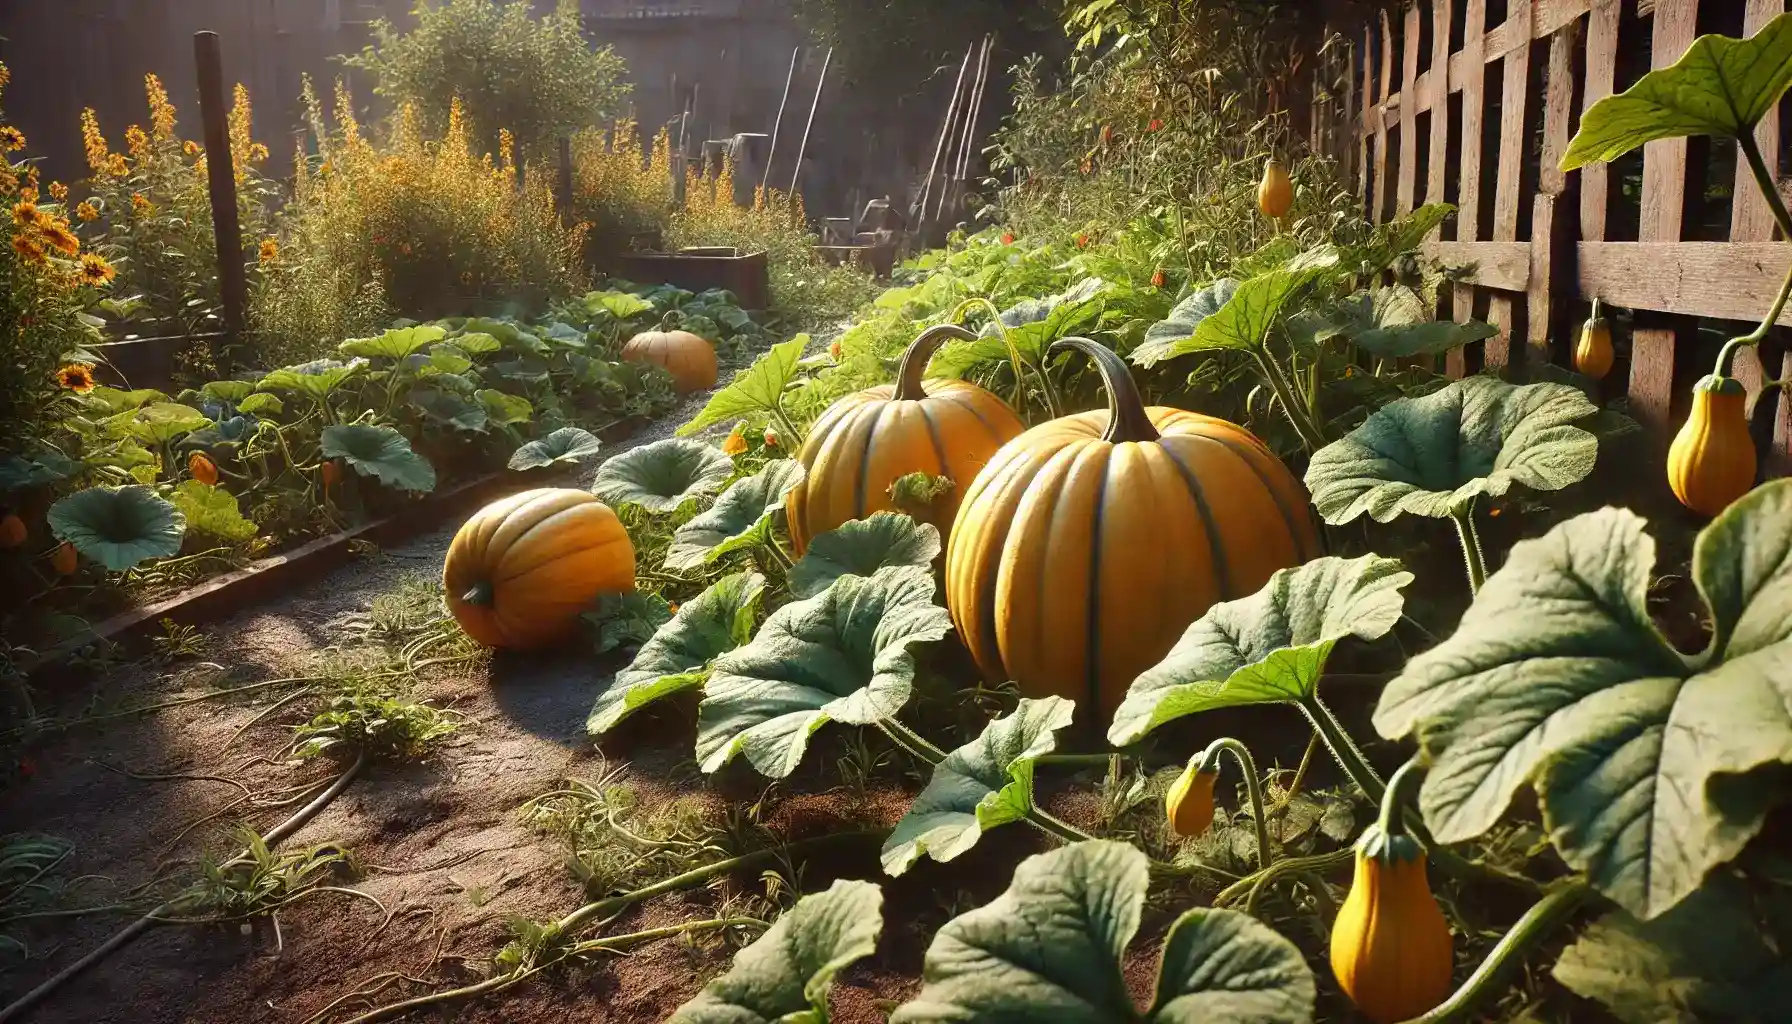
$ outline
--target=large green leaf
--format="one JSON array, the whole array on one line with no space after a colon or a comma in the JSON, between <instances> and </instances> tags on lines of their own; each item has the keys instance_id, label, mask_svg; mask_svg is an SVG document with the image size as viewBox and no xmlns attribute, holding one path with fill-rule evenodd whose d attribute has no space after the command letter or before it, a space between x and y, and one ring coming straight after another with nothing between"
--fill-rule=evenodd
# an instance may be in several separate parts
<instances>
[{"instance_id":1,"label":"large green leaf","mask_svg":"<svg viewBox=\"0 0 1792 1024\"><path fill-rule=\"evenodd\" d=\"M1639 516L1612 507L1577 517L1513 548L1504 566L1487 580L1451 638L1413 659L1383 692L1373 723L1388 738L1417 735L1433 762L1419 797L1422 811L1439 841L1456 843L1480 835L1495 823L1521 784L1534 787L1551 840L1564 859L1622 907L1647 920L1671 908L1744 847L1785 790L1759 768L1792 763L1792 555L1792 479L1765 484L1736 502L1697 537L1691 575L1710 610L1714 637L1706 651L1686 656L1656 630L1648 607L1655 548Z\"/></svg>"},{"instance_id":2,"label":"large green leaf","mask_svg":"<svg viewBox=\"0 0 1792 1024\"><path fill-rule=\"evenodd\" d=\"M797 375L799 361L810 340L808 334L801 334L771 348L748 368L738 373L730 383L715 393L700 413L677 430L678 437L687 436L719 422L768 411L776 407L784 389Z\"/></svg>"},{"instance_id":3,"label":"large green leaf","mask_svg":"<svg viewBox=\"0 0 1792 1024\"><path fill-rule=\"evenodd\" d=\"M249 381L235 380L210 381L200 387L200 392L207 397L236 406L255 391L255 384Z\"/></svg>"},{"instance_id":4,"label":"large green leaf","mask_svg":"<svg viewBox=\"0 0 1792 1024\"><path fill-rule=\"evenodd\" d=\"M337 347L340 354L350 357L373 357L400 360L442 339L447 332L441 327L434 325L420 325L388 330L376 337L346 340Z\"/></svg>"},{"instance_id":5,"label":"large green leaf","mask_svg":"<svg viewBox=\"0 0 1792 1024\"><path fill-rule=\"evenodd\" d=\"M81 399L82 404L91 409L98 415L112 415L128 410L136 409L153 402L167 402L168 396L159 390L146 388L126 391L100 384Z\"/></svg>"},{"instance_id":6,"label":"large green leaf","mask_svg":"<svg viewBox=\"0 0 1792 1024\"><path fill-rule=\"evenodd\" d=\"M322 432L321 451L326 458L342 458L361 475L373 477L388 487L417 492L427 492L435 489L436 472L424 457L414 452L405 436L391 427L360 424L327 426Z\"/></svg>"},{"instance_id":7,"label":"large green leaf","mask_svg":"<svg viewBox=\"0 0 1792 1024\"><path fill-rule=\"evenodd\" d=\"M464 432L485 432L488 424L488 415L485 408L457 394L430 388L414 388L407 397L407 404L422 413L426 419L449 426Z\"/></svg>"},{"instance_id":8,"label":"large green leaf","mask_svg":"<svg viewBox=\"0 0 1792 1024\"><path fill-rule=\"evenodd\" d=\"M1258 351L1287 304L1329 267L1325 261L1297 258L1284 267L1255 276L1237 284L1220 307L1197 322L1191 335L1180 338L1168 337L1166 328L1146 354L1153 363L1191 353L1215 350Z\"/></svg>"},{"instance_id":9,"label":"large green leaf","mask_svg":"<svg viewBox=\"0 0 1792 1024\"><path fill-rule=\"evenodd\" d=\"M263 392L250 395L237 404L238 411L243 414L256 416L282 413L285 406L277 395Z\"/></svg>"},{"instance_id":10,"label":"large green leaf","mask_svg":"<svg viewBox=\"0 0 1792 1024\"><path fill-rule=\"evenodd\" d=\"M1612 160L1652 140L1697 135L1736 137L1752 132L1754 125L1774 107L1792 82L1792 15L1781 14L1746 41L1718 35L1699 36L1674 65L1647 73L1625 92L1601 99L1586 111L1561 161L1562 170L1573 170L1588 163Z\"/></svg>"},{"instance_id":11,"label":"large green leaf","mask_svg":"<svg viewBox=\"0 0 1792 1024\"><path fill-rule=\"evenodd\" d=\"M187 480L176 486L170 498L171 502L184 515L189 533L236 544L243 543L255 537L258 531L254 523L242 515L237 498L222 488L205 484L196 480Z\"/></svg>"},{"instance_id":12,"label":"large green leaf","mask_svg":"<svg viewBox=\"0 0 1792 1024\"><path fill-rule=\"evenodd\" d=\"M457 335L452 340L452 346L459 351L470 356L488 354L500 351L503 346L499 339L491 334L483 332L471 332Z\"/></svg>"},{"instance_id":13,"label":"large green leaf","mask_svg":"<svg viewBox=\"0 0 1792 1024\"><path fill-rule=\"evenodd\" d=\"M1067 335L1076 333L1100 316L1103 306L1103 294L1108 285L1099 278L1087 278L1062 292L1042 298L1024 298L998 316L1007 336L993 324L986 325L976 341L951 343L943 347L930 362L930 371L942 377L959 377L980 363L1010 359L1009 343L1023 360L1035 364L1040 363L1052 342Z\"/></svg>"},{"instance_id":14,"label":"large green leaf","mask_svg":"<svg viewBox=\"0 0 1792 1024\"><path fill-rule=\"evenodd\" d=\"M911 646L941 638L951 630L950 614L934 603L935 582L931 570L913 566L883 568L871 577L843 576L819 595L781 607L768 618L751 644L722 656L716 663L699 710L697 757L704 772L714 772L742 752L761 775L785 778L801 760L811 734L829 721L862 726L895 714L909 699L916 667Z\"/></svg>"},{"instance_id":15,"label":"large green leaf","mask_svg":"<svg viewBox=\"0 0 1792 1024\"><path fill-rule=\"evenodd\" d=\"M1239 282L1230 278L1222 278L1188 295L1172 309L1166 318L1147 329L1143 342L1131 353L1130 360L1142 367L1151 367L1169 357L1167 353L1171 346L1192 337L1201 323L1224 307L1239 287Z\"/></svg>"},{"instance_id":16,"label":"large green leaf","mask_svg":"<svg viewBox=\"0 0 1792 1024\"><path fill-rule=\"evenodd\" d=\"M348 379L365 368L366 362L358 359L345 363L337 360L321 359L306 363L277 369L264 376L258 383L258 391L287 391L302 394L320 404Z\"/></svg>"},{"instance_id":17,"label":"large green leaf","mask_svg":"<svg viewBox=\"0 0 1792 1024\"><path fill-rule=\"evenodd\" d=\"M480 389L475 392L474 397L484 409L488 422L503 425L526 423L532 419L534 413L533 406L526 398L491 389Z\"/></svg>"},{"instance_id":18,"label":"large green leaf","mask_svg":"<svg viewBox=\"0 0 1792 1024\"><path fill-rule=\"evenodd\" d=\"M0 494L55 483L77 476L86 469L82 462L70 458L55 449L44 448L33 453L30 458L13 455L0 455Z\"/></svg>"},{"instance_id":19,"label":"large green leaf","mask_svg":"<svg viewBox=\"0 0 1792 1024\"><path fill-rule=\"evenodd\" d=\"M618 291L591 291L583 297L582 304L592 316L604 311L618 320L627 320L639 315L653 311L655 307L651 302L630 293Z\"/></svg>"},{"instance_id":20,"label":"large green leaf","mask_svg":"<svg viewBox=\"0 0 1792 1024\"><path fill-rule=\"evenodd\" d=\"M92 487L60 498L50 508L46 518L55 538L71 543L81 555L103 564L109 571L122 572L150 558L171 557L179 552L186 528L186 519L175 506L146 486L135 485L120 487Z\"/></svg>"},{"instance_id":21,"label":"large green leaf","mask_svg":"<svg viewBox=\"0 0 1792 1024\"><path fill-rule=\"evenodd\" d=\"M609 459L600 466L593 480L592 493L613 507L635 504L650 512L665 512L675 509L688 500L715 494L734 471L733 461L718 449L705 443L677 438L669 438L638 447Z\"/></svg>"},{"instance_id":22,"label":"large green leaf","mask_svg":"<svg viewBox=\"0 0 1792 1024\"><path fill-rule=\"evenodd\" d=\"M793 459L776 459L768 462L759 474L736 481L722 493L711 508L691 519L674 533L664 563L667 569L677 571L694 569L718 559L731 551L763 544L769 539L774 513L783 507L785 495L803 480L803 464Z\"/></svg>"},{"instance_id":23,"label":"large green leaf","mask_svg":"<svg viewBox=\"0 0 1792 1024\"><path fill-rule=\"evenodd\" d=\"M1055 696L1042 699L1022 699L1014 713L990 722L974 741L953 750L935 767L930 780L884 843L880 859L887 874L899 876L924 854L940 862L948 862L973 847L984 831L1024 818L1033 805L1033 762L1055 749L1055 731L1071 725L1075 702Z\"/></svg>"},{"instance_id":24,"label":"large green leaf","mask_svg":"<svg viewBox=\"0 0 1792 1024\"><path fill-rule=\"evenodd\" d=\"M805 896L757 940L737 954L730 970L707 985L668 1019L668 1024L827 1024L828 991L835 974L873 952L882 926L882 891L871 882L840 879L824 892Z\"/></svg>"},{"instance_id":25,"label":"large green leaf","mask_svg":"<svg viewBox=\"0 0 1792 1024\"><path fill-rule=\"evenodd\" d=\"M937 932L925 956L922 991L893 1014L890 1024L1135 1024L1305 1024L1311 1020L1317 990L1310 969L1294 943L1243 913L1195 908L1179 917L1166 936L1153 1003L1142 1016L1134 1006L1121 971L1123 952L1137 931L1148 884L1148 857L1128 844L1097 839L1031 857L1020 863L1006 892L990 904L956 917Z\"/></svg>"},{"instance_id":26,"label":"large green leaf","mask_svg":"<svg viewBox=\"0 0 1792 1024\"><path fill-rule=\"evenodd\" d=\"M1761 900L1765 926L1757 920L1756 900L1742 882L1720 872L1676 907L1651 921L1640 921L1619 909L1591 925L1561 956L1553 968L1554 979L1578 995L1601 1002L1618 1019L1629 1024L1689 1024L1724 1021L1751 1024L1792 1021L1792 961L1774 939L1782 941L1792 923L1792 901L1783 886L1774 886Z\"/></svg>"},{"instance_id":27,"label":"large green leaf","mask_svg":"<svg viewBox=\"0 0 1792 1024\"><path fill-rule=\"evenodd\" d=\"M1557 490L1587 477L1598 456L1596 436L1574 424L1599 411L1580 391L1562 384L1512 385L1492 377L1476 376L1457 381L1432 394L1397 401L1374 413L1350 434L1313 454L1304 480L1325 522L1339 526L1366 512L1379 522L1388 522L1403 513L1442 518L1470 505L1479 495L1501 496L1516 484L1539 490Z\"/></svg>"},{"instance_id":28,"label":"large green leaf","mask_svg":"<svg viewBox=\"0 0 1792 1024\"><path fill-rule=\"evenodd\" d=\"M763 576L748 571L725 577L685 604L642 646L629 666L618 673L604 692L599 695L586 725L594 736L612 728L638 708L673 693L703 684L715 659L749 642L766 581Z\"/></svg>"},{"instance_id":29,"label":"large green leaf","mask_svg":"<svg viewBox=\"0 0 1792 1024\"><path fill-rule=\"evenodd\" d=\"M1456 322L1445 320L1432 320L1408 325L1371 328L1352 335L1351 342L1372 355L1383 358L1401 358L1423 355L1436 355L1472 342L1494 337L1499 329L1483 321Z\"/></svg>"},{"instance_id":30,"label":"large green leaf","mask_svg":"<svg viewBox=\"0 0 1792 1024\"><path fill-rule=\"evenodd\" d=\"M596 630L595 651L605 653L627 645L642 646L672 619L673 613L668 602L657 593L631 590L626 592L601 594L595 608L580 616Z\"/></svg>"},{"instance_id":31,"label":"large green leaf","mask_svg":"<svg viewBox=\"0 0 1792 1024\"><path fill-rule=\"evenodd\" d=\"M1348 635L1371 641L1384 635L1402 616L1403 598L1399 590L1414 579L1397 560L1367 555L1354 559L1328 557L1274 573L1263 588L1247 598L1216 604L1188 628L1164 659L1134 680L1116 713L1107 737L1116 747L1134 743L1159 726L1176 718L1225 707L1301 701L1313 695L1333 646Z\"/></svg>"},{"instance_id":32,"label":"large green leaf","mask_svg":"<svg viewBox=\"0 0 1792 1024\"><path fill-rule=\"evenodd\" d=\"M159 445L168 443L186 434L210 426L212 421L203 413L189 406L173 403L160 402L143 406L134 410L122 413L107 421L109 429L116 435L133 437L147 444Z\"/></svg>"},{"instance_id":33,"label":"large green leaf","mask_svg":"<svg viewBox=\"0 0 1792 1024\"><path fill-rule=\"evenodd\" d=\"M541 468L556 464L575 464L598 453L601 449L601 441L587 430L577 427L563 427L539 439L522 444L508 460L508 468L518 471Z\"/></svg>"},{"instance_id":34,"label":"large green leaf","mask_svg":"<svg viewBox=\"0 0 1792 1024\"><path fill-rule=\"evenodd\" d=\"M881 511L864 520L851 520L814 538L789 573L788 582L793 595L803 599L820 593L844 575L870 576L883 567L906 565L929 567L938 556L942 547L938 529L902 513Z\"/></svg>"}]
</instances>

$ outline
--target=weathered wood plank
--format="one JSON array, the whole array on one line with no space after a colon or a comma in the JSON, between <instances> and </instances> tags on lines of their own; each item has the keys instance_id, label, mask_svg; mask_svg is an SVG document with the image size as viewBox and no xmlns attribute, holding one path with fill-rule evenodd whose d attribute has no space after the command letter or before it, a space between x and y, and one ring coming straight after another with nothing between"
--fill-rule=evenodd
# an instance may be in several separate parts
<instances>
[{"instance_id":1,"label":"weathered wood plank","mask_svg":"<svg viewBox=\"0 0 1792 1024\"><path fill-rule=\"evenodd\" d=\"M1370 149L1370 136L1368 130L1368 120L1373 110L1372 80L1374 61L1373 31L1366 27L1363 34L1361 50L1361 64L1362 70L1360 91L1355 93L1359 124L1357 152L1358 194L1361 201L1367 206L1371 198L1369 185L1371 174Z\"/></svg>"},{"instance_id":2,"label":"weathered wood plank","mask_svg":"<svg viewBox=\"0 0 1792 1024\"><path fill-rule=\"evenodd\" d=\"M1792 245L1778 242L1729 243L1725 242L1582 242L1577 244L1578 263L1577 282L1582 295L1598 295L1611 306L1757 323L1768 312L1779 285L1792 265ZM1792 306L1778 319L1778 324L1792 326Z\"/></svg>"},{"instance_id":3,"label":"weathered wood plank","mask_svg":"<svg viewBox=\"0 0 1792 1024\"><path fill-rule=\"evenodd\" d=\"M1387 121L1379 116L1376 120L1375 151L1375 173L1370 221L1378 223L1382 220L1387 190L1389 134ZM1390 92L1393 57L1390 20L1384 10L1380 19L1381 36L1379 50L1379 94L1385 108Z\"/></svg>"},{"instance_id":4,"label":"weathered wood plank","mask_svg":"<svg viewBox=\"0 0 1792 1024\"><path fill-rule=\"evenodd\" d=\"M1645 145L1639 243L1677 242L1681 236L1688 147L1684 138L1651 141ZM1675 331L1670 327L1640 327L1633 332L1631 373L1628 389L1629 406L1639 422L1663 439L1671 428L1671 409L1674 381ZM1696 35L1697 0L1678 0L1663 4L1653 13L1651 67L1659 69L1670 65L1683 54ZM1664 268L1657 268L1651 279L1661 284ZM1587 292L1609 296L1613 281L1606 288ZM1642 304L1642 308L1661 308L1662 302ZM1621 299L1611 298L1614 304L1631 305ZM1684 277L1669 279L1683 283Z\"/></svg>"},{"instance_id":5,"label":"weathered wood plank","mask_svg":"<svg viewBox=\"0 0 1792 1024\"><path fill-rule=\"evenodd\" d=\"M1456 55L1466 60L1460 77L1461 103L1461 134L1456 241L1460 244L1473 244L1481 240L1479 216L1485 106L1485 63L1482 58L1486 17L1486 0L1467 0L1464 16L1463 49ZM1457 287L1453 305L1453 316L1460 322L1472 319L1475 293L1471 285ZM1446 355L1446 372L1453 377L1461 377L1466 371L1465 352L1459 347Z\"/></svg>"},{"instance_id":6,"label":"weathered wood plank","mask_svg":"<svg viewBox=\"0 0 1792 1024\"><path fill-rule=\"evenodd\" d=\"M1739 155L1735 172L1735 186L1730 234L1730 241L1764 241L1773 239L1775 228L1772 214L1756 183L1748 164ZM1779 114L1777 105L1771 109L1757 126L1756 139L1770 173L1777 176L1779 149ZM1774 17L1786 11L1786 0L1746 0L1744 34L1752 35Z\"/></svg>"},{"instance_id":7,"label":"weathered wood plank","mask_svg":"<svg viewBox=\"0 0 1792 1024\"><path fill-rule=\"evenodd\" d=\"M1573 257L1571 225L1557 221L1571 215L1565 203L1568 178L1559 166L1572 132L1573 102L1579 34L1576 23L1569 23L1550 37L1544 92L1543 131L1538 182L1539 194L1533 198L1531 260L1527 293L1527 361L1536 364L1552 361L1552 334L1561 328L1553 299L1565 282L1558 279L1568 268L1562 264Z\"/></svg>"},{"instance_id":8,"label":"weathered wood plank","mask_svg":"<svg viewBox=\"0 0 1792 1024\"><path fill-rule=\"evenodd\" d=\"M1413 209L1416 190L1416 179L1420 148L1416 125L1417 105L1413 100L1424 94L1416 89L1418 70L1421 28L1419 6L1415 2L1407 7L1404 17L1402 48L1401 86L1403 98L1400 108L1399 132L1400 150L1396 197L1396 215L1405 215Z\"/></svg>"},{"instance_id":9,"label":"weathered wood plank","mask_svg":"<svg viewBox=\"0 0 1792 1024\"><path fill-rule=\"evenodd\" d=\"M1583 81L1583 111L1599 100L1613 93L1616 67L1619 23L1621 11L1619 0L1604 0L1589 11ZM1580 235L1583 240L1604 240L1606 233L1607 214L1610 201L1610 173L1608 164L1601 162L1588 165L1577 171L1581 176Z\"/></svg>"},{"instance_id":10,"label":"weathered wood plank","mask_svg":"<svg viewBox=\"0 0 1792 1024\"><path fill-rule=\"evenodd\" d=\"M1476 242L1436 241L1426 243L1420 248L1423 254L1445 266L1456 268L1472 268L1465 279L1471 286L1514 292L1525 291L1529 280L1530 244L1525 242Z\"/></svg>"},{"instance_id":11,"label":"weathered wood plank","mask_svg":"<svg viewBox=\"0 0 1792 1024\"><path fill-rule=\"evenodd\" d=\"M1507 25L1520 18L1526 18L1524 37L1528 44L1511 50L1504 58L1499 141L1491 238L1496 241L1516 241L1520 212L1522 175L1526 154L1527 137L1526 114L1530 59L1528 20L1531 8L1527 2ZM1489 321L1499 327L1499 333L1486 341L1485 364L1491 367L1505 366L1510 360L1514 326L1517 320L1511 297L1496 294L1490 298ZM1487 45L1494 45L1491 33Z\"/></svg>"},{"instance_id":12,"label":"weathered wood plank","mask_svg":"<svg viewBox=\"0 0 1792 1024\"><path fill-rule=\"evenodd\" d=\"M1780 476L1792 474L1792 450L1792 400L1788 400L1782 388L1774 426L1772 447L1765 460L1765 470L1769 475ZM1792 350L1782 355L1780 379L1792 378Z\"/></svg>"},{"instance_id":13,"label":"weathered wood plank","mask_svg":"<svg viewBox=\"0 0 1792 1024\"><path fill-rule=\"evenodd\" d=\"M1449 54L1453 3L1449 0L1433 0L1433 48L1430 68L1427 72L1426 93L1430 98L1431 117L1427 179L1425 197L1426 204L1443 202L1446 197L1447 180L1446 171L1449 144L1448 89L1447 63ZM1429 235L1434 240L1441 237L1441 227Z\"/></svg>"}]
</instances>

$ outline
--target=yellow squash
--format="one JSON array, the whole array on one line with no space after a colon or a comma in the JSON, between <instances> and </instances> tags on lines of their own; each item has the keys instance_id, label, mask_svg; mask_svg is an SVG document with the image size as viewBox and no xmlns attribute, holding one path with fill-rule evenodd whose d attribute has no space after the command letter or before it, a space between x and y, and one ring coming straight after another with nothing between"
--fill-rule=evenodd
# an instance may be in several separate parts
<instances>
[{"instance_id":1,"label":"yellow squash","mask_svg":"<svg viewBox=\"0 0 1792 1024\"><path fill-rule=\"evenodd\" d=\"M689 330L643 331L632 337L621 350L621 358L626 361L643 362L660 366L673 375L677 392L683 394L710 388L717 384L718 364L715 348L705 339Z\"/></svg>"},{"instance_id":2,"label":"yellow squash","mask_svg":"<svg viewBox=\"0 0 1792 1024\"><path fill-rule=\"evenodd\" d=\"M1746 413L1746 393L1740 382L1727 376L1710 375L1694 385L1692 410L1670 446L1667 463L1669 487L1684 506L1706 516L1716 516L1755 485L1757 466L1757 454Z\"/></svg>"},{"instance_id":3,"label":"yellow squash","mask_svg":"<svg viewBox=\"0 0 1792 1024\"><path fill-rule=\"evenodd\" d=\"M1204 754L1198 754L1190 759L1185 769L1166 794L1166 820L1174 835L1187 838L1204 834L1211 825L1215 816L1214 791L1218 776L1218 770L1201 770Z\"/></svg>"},{"instance_id":4,"label":"yellow squash","mask_svg":"<svg viewBox=\"0 0 1792 1024\"><path fill-rule=\"evenodd\" d=\"M1594 379L1603 379L1610 373L1614 360L1614 351L1609 324L1600 313L1600 299L1594 298L1591 316L1582 327L1574 352L1574 366L1578 372Z\"/></svg>"},{"instance_id":5,"label":"yellow squash","mask_svg":"<svg viewBox=\"0 0 1792 1024\"><path fill-rule=\"evenodd\" d=\"M448 608L469 636L489 647L528 649L549 645L572 632L582 611L600 594L629 591L634 587L635 557L630 538L612 510L586 491L546 487L521 493L488 505L465 523L453 539L444 564L443 580Z\"/></svg>"},{"instance_id":6,"label":"yellow squash","mask_svg":"<svg viewBox=\"0 0 1792 1024\"><path fill-rule=\"evenodd\" d=\"M1260 211L1267 217L1274 219L1284 217L1293 205L1293 190L1291 180L1285 168L1278 160L1271 158L1265 164L1263 175L1257 190L1257 200Z\"/></svg>"},{"instance_id":7,"label":"yellow squash","mask_svg":"<svg viewBox=\"0 0 1792 1024\"><path fill-rule=\"evenodd\" d=\"M960 380L922 380L927 363L939 346L948 339L975 340L975 335L955 325L939 325L924 332L905 350L894 384L870 388L834 401L816 422L797 456L807 471L805 480L789 493L786 503L791 538L800 553L811 539L846 522L894 508L888 489L897 479L918 472L953 480L956 488L938 504L942 521L950 523L966 487L1001 446L1021 433L1025 425L1001 399L976 385Z\"/></svg>"},{"instance_id":8,"label":"yellow squash","mask_svg":"<svg viewBox=\"0 0 1792 1024\"><path fill-rule=\"evenodd\" d=\"M1110 409L1065 416L1034 427L1001 448L966 489L949 537L946 561L946 599L960 637L990 680L1014 679L1026 697L1057 695L1077 700L1087 720L1108 721L1136 676L1163 658L1186 627L1216 602L1253 594L1276 570L1301 564L1321 553L1304 487L1260 440L1234 423L1170 407L1145 408L1122 360L1111 350L1086 338L1065 338L1052 349L1082 351L1094 360L1109 393Z\"/></svg>"}]
</instances>

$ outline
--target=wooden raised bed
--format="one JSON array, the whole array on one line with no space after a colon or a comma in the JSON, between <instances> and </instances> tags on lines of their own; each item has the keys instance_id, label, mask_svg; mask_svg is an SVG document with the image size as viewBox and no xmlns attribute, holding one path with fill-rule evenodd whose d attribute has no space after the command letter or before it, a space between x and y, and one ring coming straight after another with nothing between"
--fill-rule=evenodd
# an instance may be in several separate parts
<instances>
[{"instance_id":1,"label":"wooden raised bed","mask_svg":"<svg viewBox=\"0 0 1792 1024\"><path fill-rule=\"evenodd\" d=\"M618 254L613 260L617 275L632 281L649 284L662 283L697 292L721 287L733 292L744 310L764 310L770 307L768 266L765 251L744 253L733 247L686 247L675 253L637 252Z\"/></svg>"},{"instance_id":2,"label":"wooden raised bed","mask_svg":"<svg viewBox=\"0 0 1792 1024\"><path fill-rule=\"evenodd\" d=\"M896 248L894 243L869 245L820 245L811 247L818 258L831 265L853 264L881 279L888 278L892 272Z\"/></svg>"}]
</instances>

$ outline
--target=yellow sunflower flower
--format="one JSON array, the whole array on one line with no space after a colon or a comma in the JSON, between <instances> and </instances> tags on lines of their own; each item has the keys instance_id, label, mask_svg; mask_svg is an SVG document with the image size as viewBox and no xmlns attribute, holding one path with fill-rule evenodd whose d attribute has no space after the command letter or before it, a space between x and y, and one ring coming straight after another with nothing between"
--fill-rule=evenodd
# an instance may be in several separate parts
<instances>
[{"instance_id":1,"label":"yellow sunflower flower","mask_svg":"<svg viewBox=\"0 0 1792 1024\"><path fill-rule=\"evenodd\" d=\"M272 238L261 240L259 247L259 263L265 266L275 261L279 255L279 247L277 241Z\"/></svg>"},{"instance_id":2,"label":"yellow sunflower flower","mask_svg":"<svg viewBox=\"0 0 1792 1024\"><path fill-rule=\"evenodd\" d=\"M45 243L71 257L80 251L80 239L70 231L66 222L57 218L47 220L39 225L38 229Z\"/></svg>"},{"instance_id":3,"label":"yellow sunflower flower","mask_svg":"<svg viewBox=\"0 0 1792 1024\"><path fill-rule=\"evenodd\" d=\"M61 387L83 394L91 392L96 385L92 365L76 363L62 367L57 371L56 378Z\"/></svg>"},{"instance_id":4,"label":"yellow sunflower flower","mask_svg":"<svg viewBox=\"0 0 1792 1024\"><path fill-rule=\"evenodd\" d=\"M13 249L22 257L31 262L42 263L47 261L46 252L42 244L35 235L27 233L15 234L12 240Z\"/></svg>"},{"instance_id":5,"label":"yellow sunflower flower","mask_svg":"<svg viewBox=\"0 0 1792 1024\"><path fill-rule=\"evenodd\" d=\"M16 152L25 148L27 141L25 135L17 127L9 125L0 126L0 148L8 152Z\"/></svg>"},{"instance_id":6,"label":"yellow sunflower flower","mask_svg":"<svg viewBox=\"0 0 1792 1024\"><path fill-rule=\"evenodd\" d=\"M183 153L188 157L197 156L201 151L201 147L195 140L185 140L183 144Z\"/></svg>"},{"instance_id":7,"label":"yellow sunflower flower","mask_svg":"<svg viewBox=\"0 0 1792 1024\"><path fill-rule=\"evenodd\" d=\"M78 272L82 283L95 287L99 287L110 283L116 275L116 270L110 263L97 253L89 252L81 256Z\"/></svg>"},{"instance_id":8,"label":"yellow sunflower flower","mask_svg":"<svg viewBox=\"0 0 1792 1024\"><path fill-rule=\"evenodd\" d=\"M67 186L60 182L52 182L48 187L49 194L55 201L60 202L65 201L69 194Z\"/></svg>"},{"instance_id":9,"label":"yellow sunflower flower","mask_svg":"<svg viewBox=\"0 0 1792 1024\"><path fill-rule=\"evenodd\" d=\"M27 200L12 205L12 219L15 225L22 227L33 227L39 222L41 215L34 202Z\"/></svg>"},{"instance_id":10,"label":"yellow sunflower flower","mask_svg":"<svg viewBox=\"0 0 1792 1024\"><path fill-rule=\"evenodd\" d=\"M77 205L75 212L78 218L86 223L98 219L100 212L96 205L90 201L83 201Z\"/></svg>"}]
</instances>

